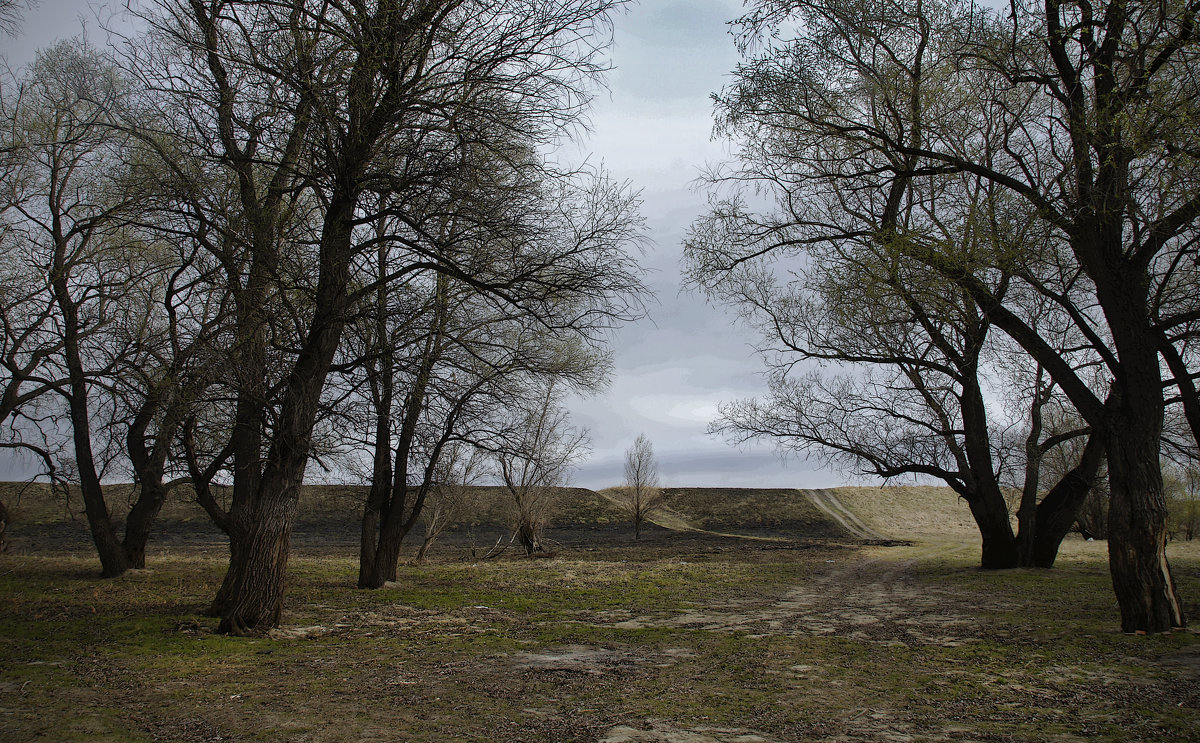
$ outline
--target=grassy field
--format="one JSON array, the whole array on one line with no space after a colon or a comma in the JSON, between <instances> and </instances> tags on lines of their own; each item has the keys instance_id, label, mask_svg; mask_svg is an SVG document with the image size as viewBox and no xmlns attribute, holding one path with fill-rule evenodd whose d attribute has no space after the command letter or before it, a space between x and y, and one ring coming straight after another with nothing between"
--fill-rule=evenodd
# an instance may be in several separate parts
<instances>
[{"instance_id":1,"label":"grassy field","mask_svg":"<svg viewBox=\"0 0 1200 743\"><path fill-rule=\"evenodd\" d=\"M749 493L772 517L757 538L656 529L639 543L611 523L588 523L584 514L607 509L601 500L584 507L554 558L472 561L461 537L436 554L430 565L403 565L397 583L379 591L356 591L353 552L336 539L300 541L294 550L284 626L270 637L246 640L215 635L215 621L200 614L221 579L226 555L218 543L187 531L155 543L150 568L109 582L98 580L95 556L81 547L21 544L0 559L0 741L670 741L674 743L809 741L1200 741L1200 638L1192 631L1150 637L1120 635L1103 544L1069 540L1056 570L980 572L974 535L915 522L890 533L911 543L890 547L837 537L816 522L788 538L783 527L808 513L779 494ZM1200 550L1195 543L1171 544L1173 569L1193 616L1200 616ZM927 501L931 519L948 519L945 493L879 493L908 514ZM693 499L689 515L754 536L752 523L702 508ZM842 502L860 509L868 493L845 492Z\"/></svg>"}]
</instances>

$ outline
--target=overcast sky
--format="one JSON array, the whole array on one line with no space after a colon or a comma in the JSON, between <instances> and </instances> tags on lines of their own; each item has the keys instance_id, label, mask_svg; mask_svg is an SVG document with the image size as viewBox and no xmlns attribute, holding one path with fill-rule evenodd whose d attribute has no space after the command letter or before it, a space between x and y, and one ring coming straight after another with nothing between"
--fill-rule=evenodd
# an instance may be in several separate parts
<instances>
[{"instance_id":1,"label":"overcast sky","mask_svg":"<svg viewBox=\"0 0 1200 743\"><path fill-rule=\"evenodd\" d=\"M742 13L741 0L643 0L615 18L614 70L609 78L609 92L598 97L592 117L593 132L581 147L619 179L627 179L641 189L653 247L647 258L650 283L659 296L650 320L622 329L615 338L615 379L605 395L572 403L573 422L591 430L593 456L576 471L574 484L595 488L620 484L623 452L641 432L655 445L665 486L820 487L844 483L847 477L826 471L814 471L803 462L785 462L769 448L736 449L706 433L720 402L762 393L764 386L748 333L699 297L679 293L681 241L687 227L703 210L706 196L692 187L703 165L729 157L725 146L711 140L711 94L721 88L738 59L727 23ZM18 65L32 58L36 49L81 32L80 19L87 19L93 40L103 42L95 17L108 17L103 4L81 0L44 0L27 16L21 39L0 39L9 62Z\"/></svg>"}]
</instances>

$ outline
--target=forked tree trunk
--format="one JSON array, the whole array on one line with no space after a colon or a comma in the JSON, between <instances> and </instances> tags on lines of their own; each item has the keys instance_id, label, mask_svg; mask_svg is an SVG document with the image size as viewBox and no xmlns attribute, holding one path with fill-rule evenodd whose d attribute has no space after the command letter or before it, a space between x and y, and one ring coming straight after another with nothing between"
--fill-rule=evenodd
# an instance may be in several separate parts
<instances>
[{"instance_id":1,"label":"forked tree trunk","mask_svg":"<svg viewBox=\"0 0 1200 743\"><path fill-rule=\"evenodd\" d=\"M528 556L545 551L541 539L540 529L528 520L522 520L518 529L518 540Z\"/></svg>"},{"instance_id":2,"label":"forked tree trunk","mask_svg":"<svg viewBox=\"0 0 1200 743\"><path fill-rule=\"evenodd\" d=\"M1091 434L1084 448L1079 464L1067 473L1046 495L1038 506L1036 516L1036 530L1030 538L1029 562L1022 561L1022 567L1052 568L1054 564L1062 541L1072 529L1078 517L1080 509L1086 501L1096 482L1096 478L1105 457L1104 439L1101 435Z\"/></svg>"},{"instance_id":3,"label":"forked tree trunk","mask_svg":"<svg viewBox=\"0 0 1200 743\"><path fill-rule=\"evenodd\" d=\"M380 533L380 538L374 556L372 567L365 582L360 582L360 588L378 588L397 579L399 558L403 541L409 530L409 524L405 523L396 524L389 518Z\"/></svg>"},{"instance_id":4,"label":"forked tree trunk","mask_svg":"<svg viewBox=\"0 0 1200 743\"><path fill-rule=\"evenodd\" d=\"M256 517L243 529L235 529L230 537L231 559L223 584L213 605L213 611L222 618L217 632L238 636L261 635L279 624L283 604L286 570L290 548L290 536L297 509L299 483L278 486L260 496Z\"/></svg>"},{"instance_id":5,"label":"forked tree trunk","mask_svg":"<svg viewBox=\"0 0 1200 743\"><path fill-rule=\"evenodd\" d=\"M344 329L350 301L345 291L349 282L350 240L355 199L351 194L337 193L326 210L320 253L320 270L308 335L288 378L274 435L262 466L255 462L235 472L235 498L230 535L230 565L212 608L221 618L219 631L235 635L259 635L275 627L280 622L291 533L298 508L299 492L312 446L312 436L324 386ZM257 455L256 450L242 452L244 463ZM243 485L239 494L239 480L259 484L253 489ZM249 432L249 441L255 441L257 428Z\"/></svg>"},{"instance_id":6,"label":"forked tree trunk","mask_svg":"<svg viewBox=\"0 0 1200 743\"><path fill-rule=\"evenodd\" d=\"M428 552L432 547L437 538L437 534L427 534L424 538L421 545L418 550L415 557L415 562L419 563L423 563L425 560Z\"/></svg>"},{"instance_id":7,"label":"forked tree trunk","mask_svg":"<svg viewBox=\"0 0 1200 743\"><path fill-rule=\"evenodd\" d=\"M371 493L374 503L369 505L362 526L362 550L358 586L362 588L378 588L397 579L399 558L403 541L416 523L422 511L433 467L441 445L436 446L422 483L409 502L408 465L419 423L426 404L427 391L436 365L441 357L440 345L446 319L445 310L447 298L445 276L439 276L433 329L426 341L413 384L404 401L404 413L395 452L390 447L392 404L395 372L391 354L385 354L381 377L384 393L378 407L374 470ZM385 310L384 297L379 297L380 311ZM386 324L380 324L379 333L386 332ZM367 555L367 549L373 545L373 550ZM376 510L374 514L369 511L373 505Z\"/></svg>"},{"instance_id":8,"label":"forked tree trunk","mask_svg":"<svg viewBox=\"0 0 1200 743\"><path fill-rule=\"evenodd\" d=\"M143 569L146 564L146 549L153 525L160 513L169 489L160 482L141 482L139 495L127 517L122 547L132 568Z\"/></svg>"},{"instance_id":9,"label":"forked tree trunk","mask_svg":"<svg viewBox=\"0 0 1200 743\"><path fill-rule=\"evenodd\" d=\"M384 508L388 501L388 491L391 486L392 472L391 468L390 433L386 425L386 416L379 416L381 430L377 435L372 482L364 509L360 529L360 542L359 571L357 584L359 588L375 587L375 568L379 546L381 525L386 516Z\"/></svg>"}]
</instances>

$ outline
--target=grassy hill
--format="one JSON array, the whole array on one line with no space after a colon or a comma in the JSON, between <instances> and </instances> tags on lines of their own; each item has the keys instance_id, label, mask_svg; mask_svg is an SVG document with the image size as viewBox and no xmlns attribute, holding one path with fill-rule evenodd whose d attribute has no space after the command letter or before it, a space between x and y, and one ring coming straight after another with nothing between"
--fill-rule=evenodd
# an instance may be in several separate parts
<instances>
[{"instance_id":1,"label":"grassy hill","mask_svg":"<svg viewBox=\"0 0 1200 743\"><path fill-rule=\"evenodd\" d=\"M882 487L843 487L832 489L841 503L874 529L899 539L909 539L925 537L977 535L977 528L966 503L949 487L921 486L886 486Z\"/></svg>"},{"instance_id":2,"label":"grassy hill","mask_svg":"<svg viewBox=\"0 0 1200 743\"><path fill-rule=\"evenodd\" d=\"M811 503L801 490L791 489L704 488L665 488L666 501L669 509L697 528L717 531L728 530L765 529L805 533L817 536L840 536L841 529Z\"/></svg>"},{"instance_id":3,"label":"grassy hill","mask_svg":"<svg viewBox=\"0 0 1200 743\"><path fill-rule=\"evenodd\" d=\"M844 538L856 535L815 502L830 497L880 535L897 539L970 535L976 531L966 504L946 488L919 486L892 486L880 488L846 487L815 491L794 489L706 488L665 488L666 508L650 520L666 530L729 533L764 533L812 538ZM65 493L42 484L0 483L0 497L10 512L10 537L46 529L86 539L86 524L79 492ZM363 486L315 485L304 487L297 529L318 530L352 538L368 491ZM623 528L629 521L621 506L619 489L596 491L580 488L559 488L553 528ZM509 523L511 506L504 489L496 486L472 487L452 530L503 531ZM195 503L192 491L186 485L173 492L160 517L159 530L217 534L206 515ZM127 509L134 492L130 485L110 485L107 490L113 512L119 518Z\"/></svg>"}]
</instances>

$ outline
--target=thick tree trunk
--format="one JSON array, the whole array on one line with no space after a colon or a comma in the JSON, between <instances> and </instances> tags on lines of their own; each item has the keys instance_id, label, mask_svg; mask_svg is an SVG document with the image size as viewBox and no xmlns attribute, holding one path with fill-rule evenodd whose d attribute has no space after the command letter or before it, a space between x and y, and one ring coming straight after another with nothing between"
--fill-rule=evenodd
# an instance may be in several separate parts
<instances>
[{"instance_id":1,"label":"thick tree trunk","mask_svg":"<svg viewBox=\"0 0 1200 743\"><path fill-rule=\"evenodd\" d=\"M1018 565L1018 555L1016 542L1006 505L997 487L996 493L991 498L978 494L967 501L982 538L981 568L987 570L1014 568Z\"/></svg>"},{"instance_id":2,"label":"thick tree trunk","mask_svg":"<svg viewBox=\"0 0 1200 743\"><path fill-rule=\"evenodd\" d=\"M1106 409L1108 420L1103 429L1107 445L1110 492L1108 531L1110 572L1120 608L1123 631L1164 632L1187 624L1165 553L1167 538L1167 509L1161 470L1161 441L1165 407L1159 353L1149 315L1149 278L1132 271L1126 263L1123 271L1111 276L1097 270L1097 293L1106 316L1120 362ZM1121 255L1115 236L1105 256Z\"/></svg>"},{"instance_id":3,"label":"thick tree trunk","mask_svg":"<svg viewBox=\"0 0 1200 743\"><path fill-rule=\"evenodd\" d=\"M1126 632L1163 632L1186 625L1186 619L1170 570L1165 551L1167 540L1166 505L1158 456L1158 437L1147 423L1126 417L1126 425L1113 433L1109 447L1110 502L1109 521L1109 561L1114 590L1120 606L1122 629Z\"/></svg>"},{"instance_id":4,"label":"thick tree trunk","mask_svg":"<svg viewBox=\"0 0 1200 743\"><path fill-rule=\"evenodd\" d=\"M520 524L518 530L518 540L528 556L545 551L544 546L541 541L541 530L534 524L527 520L523 519Z\"/></svg>"},{"instance_id":5,"label":"thick tree trunk","mask_svg":"<svg viewBox=\"0 0 1200 743\"><path fill-rule=\"evenodd\" d=\"M231 516L235 525L230 534L231 563L212 609L221 616L219 631L236 635L259 635L278 625L282 608L291 531L298 508L298 497L311 448L311 441L324 385L344 328L348 302L347 295L351 221L354 201L350 199L335 198L327 213L322 242L319 279L314 301L315 311L305 343L288 378L275 433L262 468L249 466L244 474L235 470L235 502ZM256 493L238 492L239 474L259 483Z\"/></svg>"},{"instance_id":6,"label":"thick tree trunk","mask_svg":"<svg viewBox=\"0 0 1200 743\"><path fill-rule=\"evenodd\" d=\"M1017 566L1022 567L1033 567L1036 561L1035 555L1037 548L1038 536L1043 532L1041 518L1043 514L1037 501L1036 484L1031 484L1027 473L1020 506L1017 512L1018 531L1016 536L1017 556ZM1054 550L1057 551L1057 543Z\"/></svg>"},{"instance_id":7,"label":"thick tree trunk","mask_svg":"<svg viewBox=\"0 0 1200 743\"><path fill-rule=\"evenodd\" d=\"M963 363L962 374L961 411L963 426L963 448L973 482L966 498L982 538L981 568L986 569L1005 569L1017 566L1018 555L1007 504L995 475L995 468L991 455L991 440L986 407L978 379L978 354L986 336L987 326L981 322L976 329L976 337L970 351L970 363Z\"/></svg>"},{"instance_id":8,"label":"thick tree trunk","mask_svg":"<svg viewBox=\"0 0 1200 743\"><path fill-rule=\"evenodd\" d=\"M390 510L380 530L378 543L372 557L371 567L364 582L360 577L360 588L380 588L388 582L396 580L400 553L403 541L409 530L407 521L398 511L402 511L405 505L403 501L397 502L394 495Z\"/></svg>"},{"instance_id":9,"label":"thick tree trunk","mask_svg":"<svg viewBox=\"0 0 1200 743\"><path fill-rule=\"evenodd\" d=\"M231 558L229 568L213 609L221 617L218 632L240 636L260 635L279 625L285 590L285 579L290 547L290 536L297 510L300 482L273 478L264 484L264 491L260 496L255 518L242 529L236 529L231 536Z\"/></svg>"}]
</instances>

